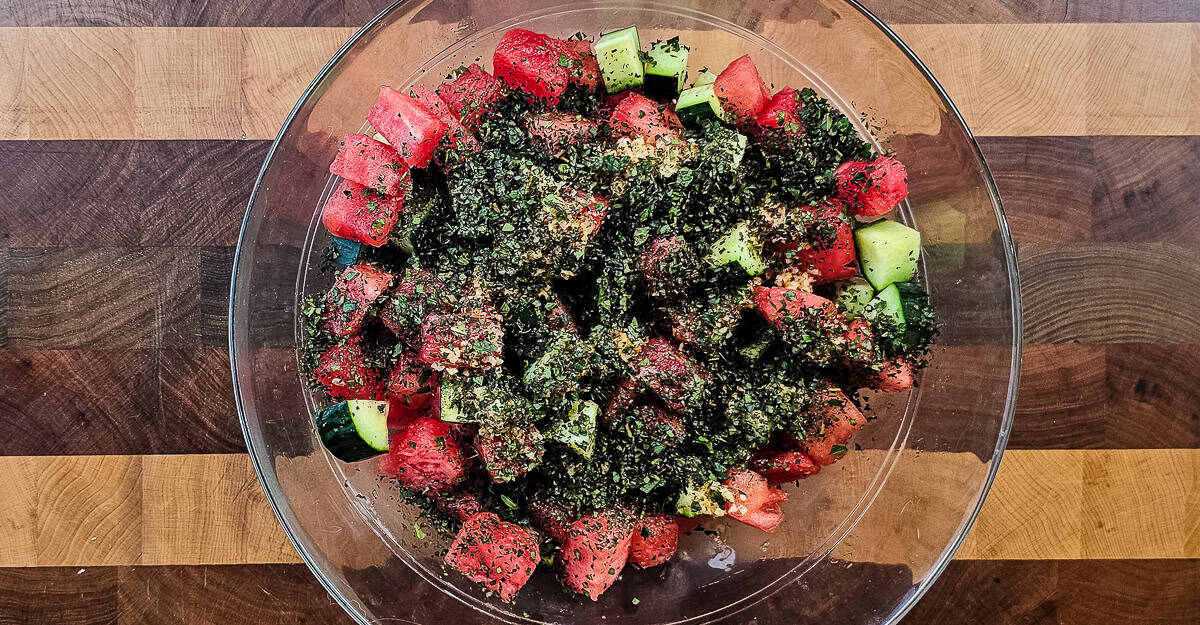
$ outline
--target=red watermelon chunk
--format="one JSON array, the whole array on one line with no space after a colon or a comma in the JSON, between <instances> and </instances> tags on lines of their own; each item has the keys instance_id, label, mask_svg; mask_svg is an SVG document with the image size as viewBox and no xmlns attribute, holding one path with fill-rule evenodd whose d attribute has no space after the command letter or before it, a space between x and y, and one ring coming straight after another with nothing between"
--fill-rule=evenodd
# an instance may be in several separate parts
<instances>
[{"instance_id":1,"label":"red watermelon chunk","mask_svg":"<svg viewBox=\"0 0 1200 625\"><path fill-rule=\"evenodd\" d=\"M440 393L440 375L417 361L412 354L405 352L400 355L388 376L384 390L384 395L391 405L388 418L395 421L391 424L394 429L400 429L417 416L430 416L438 418L437 410Z\"/></svg>"},{"instance_id":2,"label":"red watermelon chunk","mask_svg":"<svg viewBox=\"0 0 1200 625\"><path fill-rule=\"evenodd\" d=\"M868 386L874 389L886 392L901 392L913 388L915 384L915 376L914 369L910 361L903 357L898 356L883 362L878 372L873 375Z\"/></svg>"},{"instance_id":3,"label":"red watermelon chunk","mask_svg":"<svg viewBox=\"0 0 1200 625\"><path fill-rule=\"evenodd\" d=\"M757 117L757 125L762 128L781 130L787 134L802 134L804 129L799 116L801 105L797 91L789 86L778 91L766 104Z\"/></svg>"},{"instance_id":4,"label":"red watermelon chunk","mask_svg":"<svg viewBox=\"0 0 1200 625\"><path fill-rule=\"evenodd\" d=\"M856 251L851 223L840 203L829 202L816 206L806 206L793 210L783 231L773 233L771 248L774 253L785 258L789 266L797 266L813 276L815 285L849 278L857 274L856 262ZM788 231L789 227L799 226L798 231Z\"/></svg>"},{"instance_id":5,"label":"red watermelon chunk","mask_svg":"<svg viewBox=\"0 0 1200 625\"><path fill-rule=\"evenodd\" d=\"M510 602L530 578L541 557L536 534L515 524L502 521L494 513L481 512L466 520L445 555L445 563L463 574L473 582L480 583L487 589L496 592L503 601Z\"/></svg>"},{"instance_id":6,"label":"red watermelon chunk","mask_svg":"<svg viewBox=\"0 0 1200 625\"><path fill-rule=\"evenodd\" d=\"M676 128L669 122L656 102L639 93L630 93L617 103L610 117L610 125L616 134L633 137L642 136L646 141L656 144L660 142L678 142L680 138Z\"/></svg>"},{"instance_id":7,"label":"red watermelon chunk","mask_svg":"<svg viewBox=\"0 0 1200 625\"><path fill-rule=\"evenodd\" d=\"M409 95L388 87L384 87L380 90L377 102L368 115L368 121L397 151L408 167L426 167L431 160L433 153L447 132L446 124L434 114L430 112L419 102Z\"/></svg>"},{"instance_id":8,"label":"red watermelon chunk","mask_svg":"<svg viewBox=\"0 0 1200 625\"><path fill-rule=\"evenodd\" d=\"M645 517L635 526L630 543L629 562L638 568L649 568L665 563L673 557L677 549L680 529L672 516L660 514Z\"/></svg>"},{"instance_id":9,"label":"red watermelon chunk","mask_svg":"<svg viewBox=\"0 0 1200 625\"><path fill-rule=\"evenodd\" d=\"M450 302L445 293L445 284L429 271L409 268L397 282L390 295L380 311L379 318L383 324L411 347L427 315L449 312Z\"/></svg>"},{"instance_id":10,"label":"red watermelon chunk","mask_svg":"<svg viewBox=\"0 0 1200 625\"><path fill-rule=\"evenodd\" d=\"M423 85L415 85L409 89L409 96L422 105L426 110L434 115L446 125L445 138L448 146L462 149L468 152L475 152L481 149L481 145L474 135L466 129L457 116L453 114L448 104L443 101L433 90Z\"/></svg>"},{"instance_id":11,"label":"red watermelon chunk","mask_svg":"<svg viewBox=\"0 0 1200 625\"><path fill-rule=\"evenodd\" d=\"M322 211L322 221L327 230L334 236L377 247L384 244L399 218L408 186L401 186L401 195L388 197L375 190L344 178L339 185L331 194Z\"/></svg>"},{"instance_id":12,"label":"red watermelon chunk","mask_svg":"<svg viewBox=\"0 0 1200 625\"><path fill-rule=\"evenodd\" d=\"M615 582L627 560L633 531L633 521L627 512L611 509L580 518L572 524L561 547L565 578L564 583L569 589L595 600Z\"/></svg>"},{"instance_id":13,"label":"red watermelon chunk","mask_svg":"<svg viewBox=\"0 0 1200 625\"><path fill-rule=\"evenodd\" d=\"M473 129L478 125L482 116L492 104L504 97L504 88L500 81L476 64L472 64L452 81L437 87L437 94L448 106L466 128Z\"/></svg>"},{"instance_id":14,"label":"red watermelon chunk","mask_svg":"<svg viewBox=\"0 0 1200 625\"><path fill-rule=\"evenodd\" d=\"M388 272L368 264L356 264L347 268L339 274L325 296L324 328L335 336L344 337L356 334L361 327L370 307L376 302L391 283L392 275Z\"/></svg>"},{"instance_id":15,"label":"red watermelon chunk","mask_svg":"<svg viewBox=\"0 0 1200 625\"><path fill-rule=\"evenodd\" d=\"M750 468L765 477L770 485L774 485L798 480L819 473L821 467L802 451L791 450L787 451L774 451L758 454L750 461Z\"/></svg>"},{"instance_id":16,"label":"red watermelon chunk","mask_svg":"<svg viewBox=\"0 0 1200 625\"><path fill-rule=\"evenodd\" d=\"M586 40L568 41L568 50L566 54L576 62L570 67L569 78L571 83L578 84L592 90L598 89L602 83L601 71L596 57L592 50L591 42Z\"/></svg>"},{"instance_id":17,"label":"red watermelon chunk","mask_svg":"<svg viewBox=\"0 0 1200 625\"><path fill-rule=\"evenodd\" d=\"M774 532L783 521L783 513L780 506L789 499L787 493L776 487L770 486L766 478L752 470L731 470L730 478L723 483L733 491L733 499L725 504L725 508L727 516L767 532Z\"/></svg>"},{"instance_id":18,"label":"red watermelon chunk","mask_svg":"<svg viewBox=\"0 0 1200 625\"><path fill-rule=\"evenodd\" d=\"M540 464L543 456L542 436L534 424L521 427L508 429L493 433L481 430L474 439L475 449L484 467L494 483L510 482L518 479Z\"/></svg>"},{"instance_id":19,"label":"red watermelon chunk","mask_svg":"<svg viewBox=\"0 0 1200 625\"><path fill-rule=\"evenodd\" d=\"M355 341L348 341L330 348L319 357L317 365L313 372L313 376L329 396L344 399L377 399L380 393L380 377L379 372L365 364L365 356L359 344Z\"/></svg>"},{"instance_id":20,"label":"red watermelon chunk","mask_svg":"<svg viewBox=\"0 0 1200 625\"><path fill-rule=\"evenodd\" d=\"M756 307L766 320L777 329L785 330L789 321L797 320L809 315L828 316L838 315L836 305L828 299L810 292L784 287L759 287L754 288L754 299Z\"/></svg>"},{"instance_id":21,"label":"red watermelon chunk","mask_svg":"<svg viewBox=\"0 0 1200 625\"><path fill-rule=\"evenodd\" d=\"M476 515L483 511L482 506L474 494L466 490L440 494L435 500L435 505L443 512L461 521L465 522Z\"/></svg>"},{"instance_id":22,"label":"red watermelon chunk","mask_svg":"<svg viewBox=\"0 0 1200 625\"><path fill-rule=\"evenodd\" d=\"M633 377L640 387L648 391L660 400L668 409L677 413L682 413L700 402L712 376L710 372L677 349L671 342L663 338L653 338L646 342L641 348L635 361L637 366Z\"/></svg>"},{"instance_id":23,"label":"red watermelon chunk","mask_svg":"<svg viewBox=\"0 0 1200 625\"><path fill-rule=\"evenodd\" d=\"M400 187L412 185L408 173L408 167L392 147L362 134L347 134L340 143L338 153L330 167L331 173L373 189L387 196L406 196L408 190Z\"/></svg>"},{"instance_id":24,"label":"red watermelon chunk","mask_svg":"<svg viewBox=\"0 0 1200 625\"><path fill-rule=\"evenodd\" d=\"M573 522L573 518L565 506L557 502L546 499L541 493L535 493L528 502L528 508L533 524L560 544L564 542Z\"/></svg>"},{"instance_id":25,"label":"red watermelon chunk","mask_svg":"<svg viewBox=\"0 0 1200 625\"><path fill-rule=\"evenodd\" d=\"M801 446L803 452L815 463L822 466L830 465L842 458L847 451L846 444L854 434L865 424L866 420L861 412L840 389L829 387L818 393L812 401L811 407L818 420L817 430L808 436Z\"/></svg>"},{"instance_id":26,"label":"red watermelon chunk","mask_svg":"<svg viewBox=\"0 0 1200 625\"><path fill-rule=\"evenodd\" d=\"M568 42L539 33L523 29L511 29L503 35L494 52L493 60L496 76L508 87L522 91L534 99L545 101L548 105L555 105L569 84L573 49Z\"/></svg>"},{"instance_id":27,"label":"red watermelon chunk","mask_svg":"<svg viewBox=\"0 0 1200 625\"><path fill-rule=\"evenodd\" d=\"M381 470L404 487L435 492L445 491L463 481L470 463L470 459L460 440L454 435L450 424L429 416L422 416L414 419L403 429L398 431L391 436L388 454L381 463Z\"/></svg>"},{"instance_id":28,"label":"red watermelon chunk","mask_svg":"<svg viewBox=\"0 0 1200 625\"><path fill-rule=\"evenodd\" d=\"M730 114L738 126L748 126L754 124L770 98L770 94L753 61L748 54L733 60L718 76L714 84L714 90L726 112Z\"/></svg>"},{"instance_id":29,"label":"red watermelon chunk","mask_svg":"<svg viewBox=\"0 0 1200 625\"><path fill-rule=\"evenodd\" d=\"M873 330L868 322L861 318L855 318L848 323L845 331L842 336L845 347L845 352L843 360L846 367L853 371L869 369L875 364L879 357Z\"/></svg>"},{"instance_id":30,"label":"red watermelon chunk","mask_svg":"<svg viewBox=\"0 0 1200 625\"><path fill-rule=\"evenodd\" d=\"M599 133L599 126L595 121L576 114L553 112L530 115L526 120L526 127L535 140L551 155L559 156L571 145L596 138Z\"/></svg>"},{"instance_id":31,"label":"red watermelon chunk","mask_svg":"<svg viewBox=\"0 0 1200 625\"><path fill-rule=\"evenodd\" d=\"M478 310L469 312L427 316L422 326L421 345L418 359L436 369L464 369L481 370L494 368L502 364L503 334L500 316L491 311Z\"/></svg>"},{"instance_id":32,"label":"red watermelon chunk","mask_svg":"<svg viewBox=\"0 0 1200 625\"><path fill-rule=\"evenodd\" d=\"M881 156L873 161L852 161L844 163L835 170L838 197L846 204L852 214L866 217L883 215L894 208L907 197L907 174L904 166L899 160L889 156Z\"/></svg>"}]
</instances>

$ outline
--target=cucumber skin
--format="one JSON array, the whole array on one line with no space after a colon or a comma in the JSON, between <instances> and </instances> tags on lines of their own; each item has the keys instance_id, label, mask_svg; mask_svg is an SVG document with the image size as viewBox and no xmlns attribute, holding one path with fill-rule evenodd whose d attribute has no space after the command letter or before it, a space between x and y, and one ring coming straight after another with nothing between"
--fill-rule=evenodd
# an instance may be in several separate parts
<instances>
[{"instance_id":1,"label":"cucumber skin","mask_svg":"<svg viewBox=\"0 0 1200 625\"><path fill-rule=\"evenodd\" d=\"M644 84L644 66L640 56L640 38L635 26L632 26L603 34L594 44L594 49L606 90L610 93L615 93ZM624 59L620 58L626 50L621 47L608 47L614 41L618 41L632 31L631 39L634 45L632 58Z\"/></svg>"},{"instance_id":2,"label":"cucumber skin","mask_svg":"<svg viewBox=\"0 0 1200 625\"><path fill-rule=\"evenodd\" d=\"M354 425L347 403L343 401L321 410L316 416L316 426L323 444L330 453L343 462L355 462L383 454L385 452L373 448L362 439Z\"/></svg>"},{"instance_id":3,"label":"cucumber skin","mask_svg":"<svg viewBox=\"0 0 1200 625\"><path fill-rule=\"evenodd\" d=\"M915 278L920 251L920 236L919 232L896 221L881 220L855 230L854 235L855 242L864 275L876 289L881 290L896 282L906 282Z\"/></svg>"}]
</instances>

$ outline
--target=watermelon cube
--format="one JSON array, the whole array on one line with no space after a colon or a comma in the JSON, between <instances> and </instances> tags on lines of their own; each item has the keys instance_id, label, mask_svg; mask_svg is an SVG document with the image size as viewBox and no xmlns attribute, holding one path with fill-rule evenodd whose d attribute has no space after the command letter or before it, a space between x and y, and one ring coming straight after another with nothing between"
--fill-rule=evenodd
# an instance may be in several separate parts
<instances>
[{"instance_id":1,"label":"watermelon cube","mask_svg":"<svg viewBox=\"0 0 1200 625\"><path fill-rule=\"evenodd\" d=\"M847 451L846 443L867 421L859 409L839 388L829 387L818 393L812 400L811 409L817 418L817 429L804 440L800 449L817 465L826 466L838 461Z\"/></svg>"},{"instance_id":2,"label":"watermelon cube","mask_svg":"<svg viewBox=\"0 0 1200 625\"><path fill-rule=\"evenodd\" d=\"M429 271L409 268L405 270L405 274L399 278L390 296L381 309L379 319L386 327L411 346L409 342L419 331L422 323L427 315L449 311L450 301L445 290L445 284Z\"/></svg>"},{"instance_id":3,"label":"watermelon cube","mask_svg":"<svg viewBox=\"0 0 1200 625\"><path fill-rule=\"evenodd\" d=\"M496 592L503 601L510 602L531 576L540 558L538 539L534 533L515 524L503 521L494 513L480 512L465 522L449 548L444 560L447 565L462 573L473 582L481 583L487 589Z\"/></svg>"},{"instance_id":4,"label":"watermelon cube","mask_svg":"<svg viewBox=\"0 0 1200 625\"><path fill-rule=\"evenodd\" d=\"M649 392L659 399L669 409L678 413L682 413L701 402L712 376L709 371L683 353L666 339L660 337L651 339L644 344L639 351L636 360L637 366L633 376L640 388Z\"/></svg>"},{"instance_id":5,"label":"watermelon cube","mask_svg":"<svg viewBox=\"0 0 1200 625\"><path fill-rule=\"evenodd\" d=\"M898 356L883 362L879 369L870 381L870 387L883 392L900 392L912 389L915 384L914 368L910 361L903 357Z\"/></svg>"},{"instance_id":6,"label":"watermelon cube","mask_svg":"<svg viewBox=\"0 0 1200 625\"><path fill-rule=\"evenodd\" d=\"M472 64L452 81L437 87L437 94L448 106L466 128L473 129L479 124L481 117L493 103L503 98L504 90L502 83L484 70L477 64Z\"/></svg>"},{"instance_id":7,"label":"watermelon cube","mask_svg":"<svg viewBox=\"0 0 1200 625\"><path fill-rule=\"evenodd\" d=\"M431 89L423 85L417 85L410 88L408 95L418 102L429 112L433 114L446 125L446 132L445 137L448 146L462 149L468 152L475 152L481 149L481 145L472 133L467 130L445 102Z\"/></svg>"},{"instance_id":8,"label":"watermelon cube","mask_svg":"<svg viewBox=\"0 0 1200 625\"><path fill-rule=\"evenodd\" d=\"M426 316L421 331L421 345L418 359L436 369L466 369L479 370L495 368L502 363L503 335L500 316L490 311L478 310L466 312Z\"/></svg>"},{"instance_id":9,"label":"watermelon cube","mask_svg":"<svg viewBox=\"0 0 1200 625\"><path fill-rule=\"evenodd\" d=\"M595 600L614 584L628 558L633 531L633 520L627 512L610 508L576 520L571 526L561 546L565 577L564 584L571 590Z\"/></svg>"},{"instance_id":10,"label":"watermelon cube","mask_svg":"<svg viewBox=\"0 0 1200 625\"><path fill-rule=\"evenodd\" d=\"M796 89L786 87L777 92L766 104L762 111L758 114L756 122L759 127L780 130L787 134L802 134L804 130L799 115L801 104Z\"/></svg>"},{"instance_id":11,"label":"watermelon cube","mask_svg":"<svg viewBox=\"0 0 1200 625\"><path fill-rule=\"evenodd\" d=\"M334 336L345 337L355 334L360 330L370 308L376 302L391 283L393 277L390 273L369 264L358 264L350 267L339 274L325 296L324 328Z\"/></svg>"},{"instance_id":12,"label":"watermelon cube","mask_svg":"<svg viewBox=\"0 0 1200 625\"><path fill-rule=\"evenodd\" d=\"M415 356L407 352L401 354L388 376L384 389L384 397L391 405L389 420L396 420L389 424L395 429L400 429L417 416L430 416L441 418L433 412L438 409L440 390L440 375L436 372L416 360Z\"/></svg>"},{"instance_id":13,"label":"watermelon cube","mask_svg":"<svg viewBox=\"0 0 1200 625\"><path fill-rule=\"evenodd\" d=\"M543 101L554 106L569 84L574 49L568 42L539 33L523 29L511 29L503 35L494 52L493 60L496 76L509 87L524 92L532 99Z\"/></svg>"},{"instance_id":14,"label":"watermelon cube","mask_svg":"<svg viewBox=\"0 0 1200 625\"><path fill-rule=\"evenodd\" d=\"M778 329L785 330L790 323L810 316L825 317L838 315L836 305L830 300L810 292L784 287L765 287L759 286L754 288L754 296L755 305L766 321Z\"/></svg>"},{"instance_id":15,"label":"watermelon cube","mask_svg":"<svg viewBox=\"0 0 1200 625\"><path fill-rule=\"evenodd\" d=\"M630 544L629 563L639 568L650 568L664 563L673 557L677 549L680 530L673 517L663 514L645 516L635 526Z\"/></svg>"},{"instance_id":16,"label":"watermelon cube","mask_svg":"<svg viewBox=\"0 0 1200 625\"><path fill-rule=\"evenodd\" d=\"M354 340L331 347L320 356L316 367L313 372L313 378L325 389L326 393L332 397L344 399L377 399L380 393L380 385L379 372L365 364L365 356L360 345Z\"/></svg>"},{"instance_id":17,"label":"watermelon cube","mask_svg":"<svg viewBox=\"0 0 1200 625\"><path fill-rule=\"evenodd\" d=\"M798 480L815 474L820 471L821 466L817 464L804 452L795 450L758 453L750 460L750 468L765 477L770 485L775 485Z\"/></svg>"},{"instance_id":18,"label":"watermelon cube","mask_svg":"<svg viewBox=\"0 0 1200 625\"><path fill-rule=\"evenodd\" d=\"M748 54L733 60L718 76L714 85L714 90L726 112L732 116L738 126L749 126L754 124L770 98L770 94L753 61Z\"/></svg>"},{"instance_id":19,"label":"watermelon cube","mask_svg":"<svg viewBox=\"0 0 1200 625\"><path fill-rule=\"evenodd\" d=\"M733 491L733 498L724 505L727 516L767 532L774 532L782 522L784 516L780 506L789 499L787 493L769 484L766 478L751 470L731 470L730 477L723 483Z\"/></svg>"},{"instance_id":20,"label":"watermelon cube","mask_svg":"<svg viewBox=\"0 0 1200 625\"><path fill-rule=\"evenodd\" d=\"M399 156L394 148L362 134L347 134L340 143L338 153L330 167L330 173L371 188L387 196L407 195L407 188L402 191L401 187L411 185L408 173L408 166Z\"/></svg>"},{"instance_id":21,"label":"watermelon cube","mask_svg":"<svg viewBox=\"0 0 1200 625\"><path fill-rule=\"evenodd\" d=\"M586 88L592 90L598 89L602 83L602 75L596 56L592 50L591 42L586 40L568 41L568 50L566 54L575 62L570 69L569 78L571 83L581 85Z\"/></svg>"},{"instance_id":22,"label":"watermelon cube","mask_svg":"<svg viewBox=\"0 0 1200 625\"><path fill-rule=\"evenodd\" d=\"M526 127L535 140L551 155L560 156L571 145L596 138L599 133L599 125L594 121L577 114L548 112L529 116L526 120Z\"/></svg>"},{"instance_id":23,"label":"watermelon cube","mask_svg":"<svg viewBox=\"0 0 1200 625\"><path fill-rule=\"evenodd\" d=\"M906 198L908 192L906 171L904 165L894 157L881 156L872 161L852 161L844 163L835 170L838 197L846 204L853 215L870 217L882 215L890 211Z\"/></svg>"},{"instance_id":24,"label":"watermelon cube","mask_svg":"<svg viewBox=\"0 0 1200 625\"><path fill-rule=\"evenodd\" d=\"M828 202L817 206L807 206L792 210L784 225L772 235L771 250L783 258L789 265L796 266L812 275L816 285L846 279L857 275L855 242L850 220L841 204L836 202Z\"/></svg>"},{"instance_id":25,"label":"watermelon cube","mask_svg":"<svg viewBox=\"0 0 1200 625\"><path fill-rule=\"evenodd\" d=\"M656 102L639 93L631 92L617 103L610 117L610 124L614 132L620 135L635 137L642 136L647 141L654 144L661 142L678 142L680 138L677 130L678 118L674 117L673 122L669 122Z\"/></svg>"},{"instance_id":26,"label":"watermelon cube","mask_svg":"<svg viewBox=\"0 0 1200 625\"><path fill-rule=\"evenodd\" d=\"M380 90L377 102L368 115L368 121L397 151L399 155L409 167L424 167L428 165L435 150L446 133L446 124L411 96L388 87L384 87Z\"/></svg>"},{"instance_id":27,"label":"watermelon cube","mask_svg":"<svg viewBox=\"0 0 1200 625\"><path fill-rule=\"evenodd\" d=\"M381 462L380 467L383 473L397 480L400 485L411 489L443 492L464 481L471 459L461 442L454 434L450 424L428 415L414 418L406 427L391 436L388 455Z\"/></svg>"},{"instance_id":28,"label":"watermelon cube","mask_svg":"<svg viewBox=\"0 0 1200 625\"><path fill-rule=\"evenodd\" d=\"M344 178L341 183L331 194L323 208L322 215L323 224L333 236L377 247L387 242L389 235L399 219L405 195L386 196L375 190ZM407 187L402 186L401 191L406 193Z\"/></svg>"}]
</instances>

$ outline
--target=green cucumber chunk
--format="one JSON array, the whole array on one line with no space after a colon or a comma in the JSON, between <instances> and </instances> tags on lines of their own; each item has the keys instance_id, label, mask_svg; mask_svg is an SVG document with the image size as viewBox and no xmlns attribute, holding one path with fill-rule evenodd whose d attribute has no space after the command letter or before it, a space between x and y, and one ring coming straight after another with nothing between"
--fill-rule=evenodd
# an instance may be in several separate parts
<instances>
[{"instance_id":1,"label":"green cucumber chunk","mask_svg":"<svg viewBox=\"0 0 1200 625\"><path fill-rule=\"evenodd\" d=\"M460 380L447 376L442 376L440 387L440 419L445 422L456 423L480 423L479 412L473 408L475 402L472 402L474 390L479 387L468 386ZM470 401L472 406L467 406Z\"/></svg>"},{"instance_id":2,"label":"green cucumber chunk","mask_svg":"<svg viewBox=\"0 0 1200 625\"><path fill-rule=\"evenodd\" d=\"M608 93L614 93L644 84L644 68L640 53L640 41L635 25L623 29L604 34L594 44L597 59Z\"/></svg>"},{"instance_id":3,"label":"green cucumber chunk","mask_svg":"<svg viewBox=\"0 0 1200 625\"><path fill-rule=\"evenodd\" d=\"M590 459L594 454L597 430L597 418L600 412L599 405L591 401L577 400L572 405L565 419L555 424L546 436L565 445L585 459Z\"/></svg>"},{"instance_id":4,"label":"green cucumber chunk","mask_svg":"<svg viewBox=\"0 0 1200 625\"><path fill-rule=\"evenodd\" d=\"M699 87L705 85L710 85L715 83L717 78L717 74L706 69L701 69L696 78L693 82L692 87Z\"/></svg>"},{"instance_id":5,"label":"green cucumber chunk","mask_svg":"<svg viewBox=\"0 0 1200 625\"><path fill-rule=\"evenodd\" d=\"M652 46L644 67L645 74L644 78L646 94L652 97L672 98L677 96L684 87L687 75L687 64L689 48L680 44L677 36L666 41L655 42Z\"/></svg>"},{"instance_id":6,"label":"green cucumber chunk","mask_svg":"<svg viewBox=\"0 0 1200 625\"><path fill-rule=\"evenodd\" d=\"M705 120L714 118L728 123L729 118L714 90L712 83L691 87L680 92L676 105L675 111L680 118L681 122L691 125L698 125Z\"/></svg>"},{"instance_id":7,"label":"green cucumber chunk","mask_svg":"<svg viewBox=\"0 0 1200 625\"><path fill-rule=\"evenodd\" d=\"M895 284L891 284L876 295L870 303L872 310L879 321L887 323L902 330L905 326L905 317L900 292Z\"/></svg>"},{"instance_id":8,"label":"green cucumber chunk","mask_svg":"<svg viewBox=\"0 0 1200 625\"><path fill-rule=\"evenodd\" d=\"M750 231L749 225L742 221L712 246L709 257L710 263L717 267L732 264L738 264L749 276L756 276L762 274L767 268L761 252L762 244Z\"/></svg>"},{"instance_id":9,"label":"green cucumber chunk","mask_svg":"<svg viewBox=\"0 0 1200 625\"><path fill-rule=\"evenodd\" d=\"M861 316L875 295L875 290L868 281L860 277L855 277L837 284L835 299L839 309L849 321Z\"/></svg>"},{"instance_id":10,"label":"green cucumber chunk","mask_svg":"<svg viewBox=\"0 0 1200 625\"><path fill-rule=\"evenodd\" d=\"M323 444L336 458L345 462L354 462L375 456L387 451L389 447L387 420L390 405L386 401L368 400L344 400L317 413L316 426Z\"/></svg>"},{"instance_id":11,"label":"green cucumber chunk","mask_svg":"<svg viewBox=\"0 0 1200 625\"><path fill-rule=\"evenodd\" d=\"M916 274L921 242L919 232L898 222L887 220L882 220L857 229L854 233L858 254L862 264L865 277L877 289L881 290L896 282L906 282L912 280Z\"/></svg>"}]
</instances>

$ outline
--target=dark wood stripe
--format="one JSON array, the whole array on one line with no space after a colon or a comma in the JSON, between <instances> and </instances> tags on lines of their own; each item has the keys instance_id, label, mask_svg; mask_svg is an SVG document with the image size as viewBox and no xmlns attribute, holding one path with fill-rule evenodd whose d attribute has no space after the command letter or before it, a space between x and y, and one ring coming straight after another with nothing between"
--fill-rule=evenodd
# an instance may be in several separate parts
<instances>
[{"instance_id":1,"label":"dark wood stripe","mask_svg":"<svg viewBox=\"0 0 1200 625\"><path fill-rule=\"evenodd\" d=\"M1200 241L1200 211L1191 210L1200 203L1200 187L1193 182L1200 176L1200 137L1093 136L1089 137L984 137L979 140L1000 190L1014 238L1020 243L1055 241Z\"/></svg>"},{"instance_id":2,"label":"dark wood stripe","mask_svg":"<svg viewBox=\"0 0 1200 625\"><path fill-rule=\"evenodd\" d=\"M1043 244L1018 245L1027 343L1037 344L1072 343L1149 343L1194 344L1200 336L1200 302L1194 294L1200 292L1200 276L1194 269L1200 265L1200 250L1194 245L1162 243L1091 243Z\"/></svg>"},{"instance_id":3,"label":"dark wood stripe","mask_svg":"<svg viewBox=\"0 0 1200 625\"><path fill-rule=\"evenodd\" d=\"M77 5L67 5L55 0L0 0L0 26L359 26L390 4L380 0L320 0L299 9L285 2L256 3L245 0L211 0L203 2L177 3L148 0L107 0ZM864 4L884 21L897 24L944 23L1153 22L1177 22L1200 21L1200 10L1192 3L1173 0L1048 0L1042 3L1031 0L974 0L958 3L930 3L917 0L864 0ZM455 22L472 11L475 0L446 1L435 18Z\"/></svg>"},{"instance_id":4,"label":"dark wood stripe","mask_svg":"<svg viewBox=\"0 0 1200 625\"><path fill-rule=\"evenodd\" d=\"M129 624L144 625L186 623L223 625L293 623L351 623L303 565L235 565L231 566L181 566L0 569L0 623L51 622L61 625ZM1090 625L1107 621L1136 625L1183 625L1195 622L1195 589L1200 583L1200 560L1029 560L967 561L953 561L903 623L907 625L970 623L981 625ZM903 582L905 567L856 563L837 576L842 588L857 588L866 593L891 580ZM805 589L806 615L822 614L833 606L824 595ZM760 623L794 623L794 617L776 610L752 610Z\"/></svg>"},{"instance_id":5,"label":"dark wood stripe","mask_svg":"<svg viewBox=\"0 0 1200 625\"><path fill-rule=\"evenodd\" d=\"M40 623L56 623L64 625L110 625L117 622L117 585L118 571L114 566L82 569L52 568L0 568L0 623L11 624Z\"/></svg>"},{"instance_id":6,"label":"dark wood stripe","mask_svg":"<svg viewBox=\"0 0 1200 625\"><path fill-rule=\"evenodd\" d=\"M1197 607L1196 587L1200 587L1200 560L1104 560L1018 561L954 561L903 623L907 625L940 625L949 623L1055 625L1093 625L1097 623L1122 623L1142 625L1183 625L1195 622Z\"/></svg>"},{"instance_id":7,"label":"dark wood stripe","mask_svg":"<svg viewBox=\"0 0 1200 625\"><path fill-rule=\"evenodd\" d=\"M258 141L0 141L0 147L0 199L6 217L0 223L0 246L15 247L181 246L235 245L248 198L270 142Z\"/></svg>"},{"instance_id":8,"label":"dark wood stripe","mask_svg":"<svg viewBox=\"0 0 1200 625\"><path fill-rule=\"evenodd\" d=\"M187 350L31 350L9 349L0 351L0 431L5 432L4 455L44 455L237 453L245 449L232 398L227 351L221 348L199 348Z\"/></svg>"}]
</instances>

